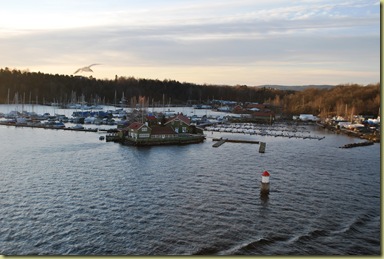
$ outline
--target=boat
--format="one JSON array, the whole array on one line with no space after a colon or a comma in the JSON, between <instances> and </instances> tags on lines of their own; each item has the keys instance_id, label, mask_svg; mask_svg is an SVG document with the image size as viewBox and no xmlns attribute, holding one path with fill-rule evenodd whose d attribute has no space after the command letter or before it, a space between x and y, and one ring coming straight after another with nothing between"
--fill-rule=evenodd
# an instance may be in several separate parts
<instances>
[{"instance_id":1,"label":"boat","mask_svg":"<svg viewBox=\"0 0 384 259\"><path fill-rule=\"evenodd\" d=\"M80 124L77 124L75 126L71 127L71 129L80 130L85 128Z\"/></svg>"}]
</instances>

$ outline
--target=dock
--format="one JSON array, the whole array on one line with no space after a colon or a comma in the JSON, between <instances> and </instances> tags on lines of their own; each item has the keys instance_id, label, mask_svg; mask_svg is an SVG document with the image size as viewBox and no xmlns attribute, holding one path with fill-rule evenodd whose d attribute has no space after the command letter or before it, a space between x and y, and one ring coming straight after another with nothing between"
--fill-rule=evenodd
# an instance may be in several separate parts
<instances>
[{"instance_id":1,"label":"dock","mask_svg":"<svg viewBox=\"0 0 384 259\"><path fill-rule=\"evenodd\" d=\"M222 139L216 140L218 139L213 139L213 141L219 141L215 143L211 146L214 147L218 147L225 143L227 140L228 139Z\"/></svg>"},{"instance_id":2,"label":"dock","mask_svg":"<svg viewBox=\"0 0 384 259\"><path fill-rule=\"evenodd\" d=\"M39 126L34 125L20 124L21 125L16 124L2 123L0 123L0 125L7 126L19 127L34 128L44 129L61 130L72 131L91 132L98 132L98 129L96 128L80 128L62 127L55 127L43 125L37 125Z\"/></svg>"},{"instance_id":3,"label":"dock","mask_svg":"<svg viewBox=\"0 0 384 259\"><path fill-rule=\"evenodd\" d=\"M219 147L225 143L225 142L238 143L255 144L260 144L259 153L265 153L266 143L264 142L249 140L230 139L226 138L224 139L222 138L213 138L212 141L218 141L211 146L216 148Z\"/></svg>"},{"instance_id":4,"label":"dock","mask_svg":"<svg viewBox=\"0 0 384 259\"><path fill-rule=\"evenodd\" d=\"M256 144L260 144L260 141L247 140L243 140L229 139L225 139L224 143L225 142L238 143ZM216 141L220 141L224 139L220 138L214 138L211 140Z\"/></svg>"},{"instance_id":5,"label":"dock","mask_svg":"<svg viewBox=\"0 0 384 259\"><path fill-rule=\"evenodd\" d=\"M338 147L341 148L351 148L356 147L367 146L372 145L375 143L371 141L367 141L365 142L354 143L343 145L345 146Z\"/></svg>"}]
</instances>

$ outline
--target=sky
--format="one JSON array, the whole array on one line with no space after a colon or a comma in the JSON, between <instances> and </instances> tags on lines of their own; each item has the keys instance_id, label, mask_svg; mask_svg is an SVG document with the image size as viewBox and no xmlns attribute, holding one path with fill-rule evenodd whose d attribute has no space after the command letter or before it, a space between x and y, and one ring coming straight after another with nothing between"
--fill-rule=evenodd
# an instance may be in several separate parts
<instances>
[{"instance_id":1,"label":"sky","mask_svg":"<svg viewBox=\"0 0 384 259\"><path fill-rule=\"evenodd\" d=\"M164 80L168 79L199 84L230 85L292 85L357 83L363 85L380 82L380 1L376 0L214 0L78 0L0 0L0 67L44 73L71 75L79 68L95 63L101 64L92 67L93 72L82 72L78 74L101 79L113 79L118 76Z\"/></svg>"}]
</instances>

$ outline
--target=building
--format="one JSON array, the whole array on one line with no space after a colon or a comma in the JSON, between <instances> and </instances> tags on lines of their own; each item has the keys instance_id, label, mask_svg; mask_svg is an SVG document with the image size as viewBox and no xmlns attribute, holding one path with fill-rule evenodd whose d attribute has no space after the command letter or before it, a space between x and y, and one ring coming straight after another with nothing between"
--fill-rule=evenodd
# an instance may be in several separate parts
<instances>
[{"instance_id":1,"label":"building","mask_svg":"<svg viewBox=\"0 0 384 259\"><path fill-rule=\"evenodd\" d=\"M174 117L169 119L169 120L163 125L172 127L173 131L177 133L191 133L190 127L191 125L191 120L187 117L182 114L179 114Z\"/></svg>"},{"instance_id":2,"label":"building","mask_svg":"<svg viewBox=\"0 0 384 259\"><path fill-rule=\"evenodd\" d=\"M275 119L275 114L272 110L268 109L266 104L259 104L251 103L253 104L248 104L243 107L243 106L238 105L234 107L234 111L233 112L237 114L242 114L243 116L234 120L239 121L250 122L248 121L257 122L263 122L272 123ZM249 115L247 116L244 115Z\"/></svg>"},{"instance_id":3,"label":"building","mask_svg":"<svg viewBox=\"0 0 384 259\"><path fill-rule=\"evenodd\" d=\"M145 123L137 122L132 123L127 127L120 131L116 138L113 141L122 143L127 145L146 146L161 145L190 144L203 142L205 138L203 134L196 134L196 127L190 124L190 119L180 113L167 121L162 125L153 123L150 126L148 122Z\"/></svg>"},{"instance_id":4,"label":"building","mask_svg":"<svg viewBox=\"0 0 384 259\"><path fill-rule=\"evenodd\" d=\"M146 124L138 122L135 122L131 124L125 129L126 133L127 134L123 134L126 136L133 139L143 139L148 138L152 135L151 134L152 129Z\"/></svg>"}]
</instances>

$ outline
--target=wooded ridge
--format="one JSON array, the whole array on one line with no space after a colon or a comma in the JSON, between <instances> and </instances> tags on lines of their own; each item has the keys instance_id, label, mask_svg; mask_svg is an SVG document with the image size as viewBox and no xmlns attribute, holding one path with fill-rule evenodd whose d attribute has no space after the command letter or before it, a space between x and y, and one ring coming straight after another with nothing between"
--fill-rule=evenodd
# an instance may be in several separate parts
<instances>
[{"instance_id":1,"label":"wooded ridge","mask_svg":"<svg viewBox=\"0 0 384 259\"><path fill-rule=\"evenodd\" d=\"M130 103L136 103L140 98L145 97L151 106L159 106L170 103L176 105L207 103L212 100L229 100L243 103L246 102L269 103L280 107L284 115L307 113L324 116L332 114L336 115L355 114L378 115L380 104L380 83L370 84L365 86L356 84L345 84L332 87L328 86L320 88L308 87L303 90L299 86L297 91L276 89L272 87L260 87L241 85L232 86L224 85L202 85L172 80L145 79L130 77L117 77L113 80L96 79L91 76L87 77L68 75L48 74L37 72L22 71L14 69L5 68L0 70L0 103L14 102L15 96L19 96L18 103L49 103L53 102L66 103L73 101L73 96L82 97L87 103L114 104L124 96Z\"/></svg>"}]
</instances>

